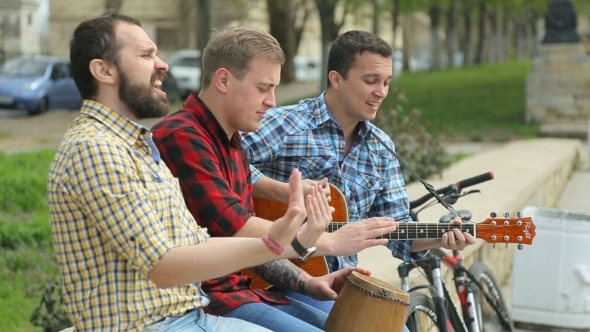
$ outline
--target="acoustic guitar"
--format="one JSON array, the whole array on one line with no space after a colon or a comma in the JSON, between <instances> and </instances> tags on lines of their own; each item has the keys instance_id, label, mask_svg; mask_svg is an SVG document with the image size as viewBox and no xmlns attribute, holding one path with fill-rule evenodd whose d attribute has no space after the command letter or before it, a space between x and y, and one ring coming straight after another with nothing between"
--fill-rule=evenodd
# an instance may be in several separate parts
<instances>
[{"instance_id":1,"label":"acoustic guitar","mask_svg":"<svg viewBox=\"0 0 590 332\"><path fill-rule=\"evenodd\" d=\"M454 228L460 228L462 232L467 232L473 236L484 240L489 243L514 243L531 245L536 233L536 227L530 217L514 218L504 218L500 216L495 218L489 218L478 224L464 223L459 226L452 224L413 222L400 222L396 231L381 237L393 240L440 239L444 233ZM349 223L347 202L341 191L330 183L331 199L330 205L334 207L333 220L327 228L327 232L334 232ZM282 202L254 197L254 211L257 217L269 220L275 220L283 217L288 208L288 204ZM329 273L328 265L324 256L314 256L304 262L299 259L291 259L290 261L314 277L322 276ZM251 287L255 289L271 287L270 284L247 269L240 271L253 279Z\"/></svg>"}]
</instances>

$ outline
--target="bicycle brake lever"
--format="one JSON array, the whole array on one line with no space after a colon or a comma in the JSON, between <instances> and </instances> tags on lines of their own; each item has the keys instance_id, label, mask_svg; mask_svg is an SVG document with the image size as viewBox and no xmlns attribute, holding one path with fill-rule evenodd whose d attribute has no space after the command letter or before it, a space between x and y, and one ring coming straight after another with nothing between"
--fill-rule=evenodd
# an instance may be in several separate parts
<instances>
[{"instance_id":1,"label":"bicycle brake lever","mask_svg":"<svg viewBox=\"0 0 590 332\"><path fill-rule=\"evenodd\" d=\"M475 189L465 192L461 193L457 198L458 198L466 196L470 194L477 193L481 193L481 191L477 189Z\"/></svg>"}]
</instances>

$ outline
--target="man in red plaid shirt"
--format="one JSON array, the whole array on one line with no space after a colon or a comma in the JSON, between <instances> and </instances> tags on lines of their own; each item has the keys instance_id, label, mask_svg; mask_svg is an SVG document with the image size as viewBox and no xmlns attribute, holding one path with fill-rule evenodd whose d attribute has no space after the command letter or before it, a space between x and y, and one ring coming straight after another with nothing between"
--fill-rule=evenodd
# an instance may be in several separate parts
<instances>
[{"instance_id":1,"label":"man in red plaid shirt","mask_svg":"<svg viewBox=\"0 0 590 332\"><path fill-rule=\"evenodd\" d=\"M238 131L256 131L267 109L276 106L274 91L279 82L281 66L284 62L284 55L277 41L267 33L245 27L235 27L220 32L212 38L203 53L203 89L200 93L192 92L181 110L163 119L152 128L154 139L164 161L179 180L187 206L199 224L215 237L252 237L267 233L273 222L253 216L251 176L249 166ZM302 303L285 297L279 292L250 288L251 279L238 272L228 276L203 282L202 287L212 300L205 310L210 313L247 320L275 331L319 331L323 326L328 314ZM287 260L283 259L253 268L256 273L278 288L293 290L319 300L334 300L347 277L353 270L368 274L366 270L354 267L348 268L320 277L313 278ZM396 223L390 218L371 218L371 219L348 225L333 233L324 233L317 242L317 255L350 255L370 246L383 244L388 240L374 238L395 231ZM304 255L311 250L292 242L295 252ZM317 181L306 180L303 188L317 188ZM320 182L325 193L330 193L326 180ZM299 232L309 232L305 223Z\"/></svg>"}]
</instances>

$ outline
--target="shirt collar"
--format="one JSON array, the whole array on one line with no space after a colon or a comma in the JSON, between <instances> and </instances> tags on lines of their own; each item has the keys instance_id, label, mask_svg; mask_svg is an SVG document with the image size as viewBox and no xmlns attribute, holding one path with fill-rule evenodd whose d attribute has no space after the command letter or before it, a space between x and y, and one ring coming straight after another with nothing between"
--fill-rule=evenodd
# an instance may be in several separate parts
<instances>
[{"instance_id":1,"label":"shirt collar","mask_svg":"<svg viewBox=\"0 0 590 332\"><path fill-rule=\"evenodd\" d=\"M196 120L214 136L218 137L224 144L241 145L239 132L233 133L231 139L228 138L226 133L217 119L214 115L196 93L194 92L189 95L184 106L185 109L192 113Z\"/></svg>"},{"instance_id":2,"label":"shirt collar","mask_svg":"<svg viewBox=\"0 0 590 332\"><path fill-rule=\"evenodd\" d=\"M131 147L138 141L143 140L147 141L151 151L150 153L155 162L159 163L160 159L160 155L151 138L151 132L144 126L118 114L106 106L91 100L84 100L81 110L81 115L92 118L103 124L105 128L126 142L130 142Z\"/></svg>"},{"instance_id":3,"label":"shirt collar","mask_svg":"<svg viewBox=\"0 0 590 332\"><path fill-rule=\"evenodd\" d=\"M315 99L316 106L315 109L318 109L317 125L320 125L330 121L336 126L341 129L341 127L334 119L326 104L325 95L325 91ZM362 121L359 125L359 136L365 137L364 136L371 131L371 126L369 121Z\"/></svg>"}]
</instances>

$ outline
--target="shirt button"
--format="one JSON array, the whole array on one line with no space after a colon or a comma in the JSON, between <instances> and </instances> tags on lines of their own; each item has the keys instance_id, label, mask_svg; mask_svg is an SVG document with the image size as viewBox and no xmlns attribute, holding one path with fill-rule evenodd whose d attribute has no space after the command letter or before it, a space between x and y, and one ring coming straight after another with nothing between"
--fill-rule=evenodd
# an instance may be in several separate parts
<instances>
[{"instance_id":1,"label":"shirt button","mask_svg":"<svg viewBox=\"0 0 590 332\"><path fill-rule=\"evenodd\" d=\"M128 239L131 241L135 241L136 238L133 236L132 236Z\"/></svg>"}]
</instances>

